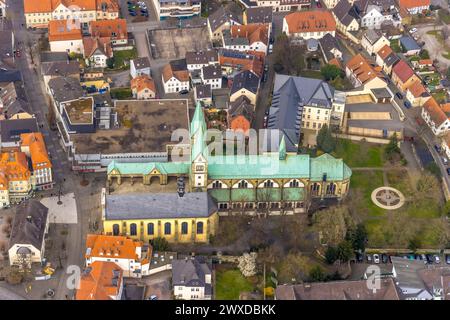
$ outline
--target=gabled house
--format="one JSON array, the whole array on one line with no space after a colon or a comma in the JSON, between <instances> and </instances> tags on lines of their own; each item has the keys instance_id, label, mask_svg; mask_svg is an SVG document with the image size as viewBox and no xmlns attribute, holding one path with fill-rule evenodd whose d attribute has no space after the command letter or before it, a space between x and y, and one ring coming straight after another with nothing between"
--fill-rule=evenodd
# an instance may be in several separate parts
<instances>
[{"instance_id":1,"label":"gabled house","mask_svg":"<svg viewBox=\"0 0 450 320\"><path fill-rule=\"evenodd\" d=\"M243 23L246 24L259 23L268 24L270 29L273 19L273 12L272 7L252 7L246 9L243 14Z\"/></svg>"},{"instance_id":2,"label":"gabled house","mask_svg":"<svg viewBox=\"0 0 450 320\"><path fill-rule=\"evenodd\" d=\"M415 81L420 81L419 77L415 74L413 70L408 64L405 60L400 60L392 69L392 74L391 78L393 82L401 92L405 92L408 87Z\"/></svg>"},{"instance_id":3,"label":"gabled house","mask_svg":"<svg viewBox=\"0 0 450 320\"><path fill-rule=\"evenodd\" d=\"M69 53L73 53L82 54L84 50L83 47L83 43L82 32L80 24L78 20L51 20L48 25L49 25L48 34L48 38L50 45L50 50L57 52L65 51Z\"/></svg>"},{"instance_id":4,"label":"gabled house","mask_svg":"<svg viewBox=\"0 0 450 320\"><path fill-rule=\"evenodd\" d=\"M423 105L427 100L431 98L430 94L422 83L423 82L415 80L406 90L406 99L410 102L413 107L418 107L423 106Z\"/></svg>"},{"instance_id":5,"label":"gabled house","mask_svg":"<svg viewBox=\"0 0 450 320\"><path fill-rule=\"evenodd\" d=\"M196 52L186 52L185 59L186 59L187 69L190 71L199 70L203 67L214 64L218 63L218 55L217 50L213 49L204 51Z\"/></svg>"},{"instance_id":6,"label":"gabled house","mask_svg":"<svg viewBox=\"0 0 450 320\"><path fill-rule=\"evenodd\" d=\"M111 42L110 38L106 37L83 37L84 57L87 65L93 68L106 68L108 59L113 58L113 51L111 46Z\"/></svg>"},{"instance_id":7,"label":"gabled house","mask_svg":"<svg viewBox=\"0 0 450 320\"><path fill-rule=\"evenodd\" d=\"M319 39L328 34L335 36L336 28L336 23L330 11L320 10L316 10L312 11L301 11L290 13L284 17L282 31L288 36L299 39Z\"/></svg>"},{"instance_id":8,"label":"gabled house","mask_svg":"<svg viewBox=\"0 0 450 320\"><path fill-rule=\"evenodd\" d=\"M222 37L222 33L224 30L228 30L234 25L240 25L242 24L241 12L240 7L237 7L232 4L226 7L222 7L222 6L210 15L209 16L207 22L208 31L210 36L211 41L220 41Z\"/></svg>"},{"instance_id":9,"label":"gabled house","mask_svg":"<svg viewBox=\"0 0 450 320\"><path fill-rule=\"evenodd\" d=\"M123 272L123 277L133 277L138 278L149 274L150 260L152 256L152 246L144 246L142 242L128 238L124 236L114 236L106 235L88 234L86 240L86 253L85 251L86 266L88 267L98 261L106 262L113 261Z\"/></svg>"},{"instance_id":10,"label":"gabled house","mask_svg":"<svg viewBox=\"0 0 450 320\"><path fill-rule=\"evenodd\" d=\"M320 39L319 38L319 43L322 54L326 63L330 63L333 59L337 59L339 61L343 60L342 59L342 49L339 43L336 38L330 34L326 34L325 36Z\"/></svg>"},{"instance_id":11,"label":"gabled house","mask_svg":"<svg viewBox=\"0 0 450 320\"><path fill-rule=\"evenodd\" d=\"M450 120L449 118L450 110L446 110L432 97L427 100L423 106L421 115L423 120L425 121L432 131L436 136L441 136L446 133L450 130Z\"/></svg>"},{"instance_id":12,"label":"gabled house","mask_svg":"<svg viewBox=\"0 0 450 320\"><path fill-rule=\"evenodd\" d=\"M216 65L210 65L206 66L201 69L201 75L202 83L206 85L210 85L211 89L218 89L222 87L222 70L220 65L218 64L214 64Z\"/></svg>"},{"instance_id":13,"label":"gabled house","mask_svg":"<svg viewBox=\"0 0 450 320\"><path fill-rule=\"evenodd\" d=\"M99 261L95 261L82 272L79 284L79 287L76 291L75 300L121 300L122 298L124 285L123 272L119 266L115 262Z\"/></svg>"},{"instance_id":14,"label":"gabled house","mask_svg":"<svg viewBox=\"0 0 450 320\"><path fill-rule=\"evenodd\" d=\"M219 52L219 62L222 68L223 73L231 77L235 74L247 70L251 71L261 78L264 71L264 55L250 52L242 52L233 50L221 49Z\"/></svg>"},{"instance_id":15,"label":"gabled house","mask_svg":"<svg viewBox=\"0 0 450 320\"><path fill-rule=\"evenodd\" d=\"M74 60L70 61L67 57L65 61L45 62L41 63L41 73L43 77L45 87L46 87L47 91L49 90L48 85L49 81L54 78L63 76L66 77L71 77L80 80L80 71L81 73L79 62Z\"/></svg>"},{"instance_id":16,"label":"gabled house","mask_svg":"<svg viewBox=\"0 0 450 320\"><path fill-rule=\"evenodd\" d=\"M172 61L165 65L162 70L162 78L164 90L165 93L173 93L178 92L184 90L189 90L190 86L189 79L189 73L187 69L186 62L183 60L178 60L176 61Z\"/></svg>"},{"instance_id":17,"label":"gabled house","mask_svg":"<svg viewBox=\"0 0 450 320\"><path fill-rule=\"evenodd\" d=\"M212 94L211 85L207 84L208 85L198 85L194 87L194 99L196 103L200 102L205 106L210 106L212 103Z\"/></svg>"},{"instance_id":18,"label":"gabled house","mask_svg":"<svg viewBox=\"0 0 450 320\"><path fill-rule=\"evenodd\" d=\"M359 16L357 8L351 3L347 0L339 0L331 12L335 18L337 31L349 38L354 42L359 43L358 37L356 37L356 32L360 29L359 20Z\"/></svg>"},{"instance_id":19,"label":"gabled house","mask_svg":"<svg viewBox=\"0 0 450 320\"><path fill-rule=\"evenodd\" d=\"M382 25L389 25L393 27L393 28L397 28L401 26L401 20L397 6L394 0L360 0L355 2L355 4L358 8L360 15L361 27L372 29L380 29Z\"/></svg>"},{"instance_id":20,"label":"gabled house","mask_svg":"<svg viewBox=\"0 0 450 320\"><path fill-rule=\"evenodd\" d=\"M416 55L420 53L421 49L417 42L411 37L411 36L408 35L404 36L399 39L401 47L402 47L403 54L406 56Z\"/></svg>"},{"instance_id":21,"label":"gabled house","mask_svg":"<svg viewBox=\"0 0 450 320\"><path fill-rule=\"evenodd\" d=\"M130 74L132 78L135 78L139 76L146 75L150 77L151 75L151 69L150 62L148 57L138 57L140 58L132 59L130 62Z\"/></svg>"},{"instance_id":22,"label":"gabled house","mask_svg":"<svg viewBox=\"0 0 450 320\"><path fill-rule=\"evenodd\" d=\"M360 53L348 61L345 71L347 76L350 80L354 87L358 87L362 86L366 89L372 89L383 88L387 87L387 83L383 80L383 76L381 73L381 68L372 66Z\"/></svg>"},{"instance_id":23,"label":"gabled house","mask_svg":"<svg viewBox=\"0 0 450 320\"><path fill-rule=\"evenodd\" d=\"M131 80L131 87L132 93L134 98L138 100L143 100L154 99L156 96L156 90L154 81L149 76L145 75L140 75L142 76L138 76Z\"/></svg>"},{"instance_id":24,"label":"gabled house","mask_svg":"<svg viewBox=\"0 0 450 320\"><path fill-rule=\"evenodd\" d=\"M391 48L390 46L386 45L385 44L376 54L376 62L382 69L386 74L390 76L392 71L392 69L395 64L400 61L400 59L397 55Z\"/></svg>"},{"instance_id":25,"label":"gabled house","mask_svg":"<svg viewBox=\"0 0 450 320\"><path fill-rule=\"evenodd\" d=\"M405 9L408 13L414 15L422 13L427 10L428 10L431 4L431 0L400 0L398 1L400 8L401 8Z\"/></svg>"},{"instance_id":26,"label":"gabled house","mask_svg":"<svg viewBox=\"0 0 450 320\"><path fill-rule=\"evenodd\" d=\"M372 29L368 29L363 35L361 42L361 46L366 50L369 55L375 55L380 49L386 45L388 46L390 45L390 41L379 31Z\"/></svg>"},{"instance_id":27,"label":"gabled house","mask_svg":"<svg viewBox=\"0 0 450 320\"><path fill-rule=\"evenodd\" d=\"M36 200L30 200L21 204L17 207L12 226L8 252L9 260L11 266L14 265L20 268L30 268L32 263L41 263L45 253L45 236L48 232L49 218L48 208Z\"/></svg>"},{"instance_id":28,"label":"gabled house","mask_svg":"<svg viewBox=\"0 0 450 320\"><path fill-rule=\"evenodd\" d=\"M224 30L222 33L222 39L223 47L227 49L242 51L254 51L261 52L266 54L269 43L269 28L267 24L248 24L246 25L233 26L228 30Z\"/></svg>"},{"instance_id":29,"label":"gabled house","mask_svg":"<svg viewBox=\"0 0 450 320\"><path fill-rule=\"evenodd\" d=\"M113 20L104 20L94 21L89 24L89 32L91 37L108 38L110 39L112 45L116 45L127 44L128 40L126 19L115 19Z\"/></svg>"},{"instance_id":30,"label":"gabled house","mask_svg":"<svg viewBox=\"0 0 450 320\"><path fill-rule=\"evenodd\" d=\"M234 131L242 131L245 135L251 127L251 124L254 118L254 109L255 107L246 96L240 96L239 98L232 102L230 104L227 116L228 128Z\"/></svg>"},{"instance_id":31,"label":"gabled house","mask_svg":"<svg viewBox=\"0 0 450 320\"><path fill-rule=\"evenodd\" d=\"M250 102L254 105L256 105L256 98L259 90L260 78L254 73L250 71L244 71L234 76L232 85L230 93L230 102L237 100L240 96L244 96L248 98Z\"/></svg>"},{"instance_id":32,"label":"gabled house","mask_svg":"<svg viewBox=\"0 0 450 320\"><path fill-rule=\"evenodd\" d=\"M212 266L204 259L200 257L193 257L195 258L178 259L172 260L172 282L175 299L190 300L212 300Z\"/></svg>"}]
</instances>

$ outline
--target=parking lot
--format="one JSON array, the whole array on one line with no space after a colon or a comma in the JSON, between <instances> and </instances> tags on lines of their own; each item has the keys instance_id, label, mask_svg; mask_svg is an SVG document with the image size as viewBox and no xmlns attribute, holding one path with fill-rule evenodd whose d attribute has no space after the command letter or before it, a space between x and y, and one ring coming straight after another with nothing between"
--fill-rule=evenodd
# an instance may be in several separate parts
<instances>
[{"instance_id":1,"label":"parking lot","mask_svg":"<svg viewBox=\"0 0 450 320\"><path fill-rule=\"evenodd\" d=\"M148 20L149 18L149 10L152 10L152 8L148 8L147 4L143 1L129 0L127 1L126 2L126 7L122 4L122 8L127 8L126 9L126 14L124 13L125 9L122 9L123 12L125 17L131 22L143 22Z\"/></svg>"},{"instance_id":2,"label":"parking lot","mask_svg":"<svg viewBox=\"0 0 450 320\"><path fill-rule=\"evenodd\" d=\"M151 30L148 31L149 46L151 50L152 59L171 59L184 58L187 51L199 51L206 50L212 47L212 45L209 40L208 32L206 27L202 27L186 28L182 29L176 27L172 28Z\"/></svg>"}]
</instances>

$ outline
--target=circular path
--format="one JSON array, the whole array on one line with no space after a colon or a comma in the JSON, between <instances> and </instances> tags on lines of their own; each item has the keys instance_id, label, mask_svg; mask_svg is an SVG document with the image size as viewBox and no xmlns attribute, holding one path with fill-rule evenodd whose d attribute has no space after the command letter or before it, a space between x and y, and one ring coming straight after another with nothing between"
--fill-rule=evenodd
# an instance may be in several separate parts
<instances>
[{"instance_id":1,"label":"circular path","mask_svg":"<svg viewBox=\"0 0 450 320\"><path fill-rule=\"evenodd\" d=\"M381 208L388 210L394 210L399 208L403 206L405 202L405 198L401 192L394 188L385 186L376 189L372 192L371 197L374 204Z\"/></svg>"}]
</instances>

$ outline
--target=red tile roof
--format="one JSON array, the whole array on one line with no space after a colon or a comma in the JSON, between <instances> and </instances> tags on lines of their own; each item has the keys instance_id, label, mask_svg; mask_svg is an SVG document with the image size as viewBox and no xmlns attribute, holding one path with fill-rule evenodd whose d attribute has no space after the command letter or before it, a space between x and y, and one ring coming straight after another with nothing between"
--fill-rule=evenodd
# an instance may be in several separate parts
<instances>
[{"instance_id":1,"label":"red tile roof","mask_svg":"<svg viewBox=\"0 0 450 320\"><path fill-rule=\"evenodd\" d=\"M431 3L431 0L399 0L399 3L400 7L411 9L413 8L427 6L429 7Z\"/></svg>"},{"instance_id":2,"label":"red tile roof","mask_svg":"<svg viewBox=\"0 0 450 320\"><path fill-rule=\"evenodd\" d=\"M136 89L138 93L145 89L148 89L155 93L156 92L154 80L152 79L147 75L141 75L131 80L131 89Z\"/></svg>"},{"instance_id":3,"label":"red tile roof","mask_svg":"<svg viewBox=\"0 0 450 320\"><path fill-rule=\"evenodd\" d=\"M49 30L48 35L49 41L60 41L81 40L82 38L82 33L81 28L79 24L76 20L51 20L49 23Z\"/></svg>"},{"instance_id":4,"label":"red tile roof","mask_svg":"<svg viewBox=\"0 0 450 320\"><path fill-rule=\"evenodd\" d=\"M289 14L284 18L288 26L289 33L319 32L322 31L336 31L336 23L334 18L330 11L324 10L315 10L313 11L299 11Z\"/></svg>"},{"instance_id":5,"label":"red tile roof","mask_svg":"<svg viewBox=\"0 0 450 320\"><path fill-rule=\"evenodd\" d=\"M401 60L393 67L392 72L396 74L399 79L404 83L415 74L414 73L413 69L403 60Z\"/></svg>"},{"instance_id":6,"label":"red tile roof","mask_svg":"<svg viewBox=\"0 0 450 320\"><path fill-rule=\"evenodd\" d=\"M377 53L377 54L383 61L394 51L388 45L384 45Z\"/></svg>"},{"instance_id":7,"label":"red tile roof","mask_svg":"<svg viewBox=\"0 0 450 320\"><path fill-rule=\"evenodd\" d=\"M432 96L424 105L423 107L428 113L431 119L435 124L436 127L438 127L448 119L447 115L445 113L437 102Z\"/></svg>"}]
</instances>

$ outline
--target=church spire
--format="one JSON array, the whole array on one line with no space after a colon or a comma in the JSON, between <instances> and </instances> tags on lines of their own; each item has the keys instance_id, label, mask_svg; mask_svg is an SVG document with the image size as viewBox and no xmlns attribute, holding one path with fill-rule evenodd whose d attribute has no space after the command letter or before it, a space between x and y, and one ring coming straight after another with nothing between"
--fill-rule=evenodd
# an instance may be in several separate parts
<instances>
[{"instance_id":1,"label":"church spire","mask_svg":"<svg viewBox=\"0 0 450 320\"><path fill-rule=\"evenodd\" d=\"M193 137L196 132L199 128L202 128L203 132L206 132L206 123L202 106L201 106L200 102L197 102L193 118L190 125L190 136Z\"/></svg>"},{"instance_id":2,"label":"church spire","mask_svg":"<svg viewBox=\"0 0 450 320\"><path fill-rule=\"evenodd\" d=\"M286 146L284 134L283 134L280 142L279 149L279 159L281 160L285 160L286 158Z\"/></svg>"}]
</instances>

